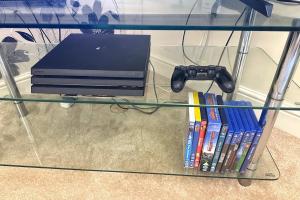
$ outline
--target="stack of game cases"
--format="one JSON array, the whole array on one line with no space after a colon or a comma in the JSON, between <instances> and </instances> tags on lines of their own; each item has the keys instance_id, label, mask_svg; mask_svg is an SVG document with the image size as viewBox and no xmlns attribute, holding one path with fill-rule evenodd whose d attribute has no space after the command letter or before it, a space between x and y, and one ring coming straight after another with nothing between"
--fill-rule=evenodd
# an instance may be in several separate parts
<instances>
[{"instance_id":1,"label":"stack of game cases","mask_svg":"<svg viewBox=\"0 0 300 200\"><path fill-rule=\"evenodd\" d=\"M186 138L184 161L184 168L194 168L206 172L222 173L229 172L234 172L245 173L246 170L253 156L262 133L262 129L258 122L250 102L242 101L228 101L224 103L221 96L216 96L213 94L208 93L204 95L200 92L190 92L188 97L190 105L200 105L202 106L189 107L189 129ZM228 105L228 107L215 107L215 105ZM241 106L237 108L232 108L235 106Z\"/></svg>"}]
</instances>

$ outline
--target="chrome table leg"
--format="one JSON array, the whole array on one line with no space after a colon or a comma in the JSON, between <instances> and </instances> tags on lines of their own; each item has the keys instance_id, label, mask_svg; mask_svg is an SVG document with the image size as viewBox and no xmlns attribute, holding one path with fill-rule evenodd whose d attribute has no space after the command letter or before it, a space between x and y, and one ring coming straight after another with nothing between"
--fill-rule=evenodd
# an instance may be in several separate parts
<instances>
[{"instance_id":1,"label":"chrome table leg","mask_svg":"<svg viewBox=\"0 0 300 200\"><path fill-rule=\"evenodd\" d=\"M235 61L233 69L232 75L235 85L235 91L232 93L227 95L227 100L231 100L234 99L238 91L239 86L245 63L247 55L249 50L252 32L253 31L242 31L240 37L239 44ZM255 14L256 14L255 10L250 8L247 8L247 10L245 14L244 25L249 25L253 24L255 18Z\"/></svg>"},{"instance_id":2,"label":"chrome table leg","mask_svg":"<svg viewBox=\"0 0 300 200\"><path fill-rule=\"evenodd\" d=\"M2 48L4 48L0 43L0 71L2 75L2 77L6 84L8 90L12 98L19 99L21 99L22 98L18 89L15 81L10 69L9 63L7 61L4 56L5 56L4 49ZM28 113L28 112L23 102L21 101L14 101L17 111L20 117L23 117L27 115Z\"/></svg>"},{"instance_id":3,"label":"chrome table leg","mask_svg":"<svg viewBox=\"0 0 300 200\"><path fill-rule=\"evenodd\" d=\"M297 66L300 55L300 32L291 32L288 37L282 56L280 61L275 75L267 98L265 104L265 108L262 112L260 119L260 124L264 126L264 129L256 150L246 173L250 174L256 170L257 165L266 146L268 140L270 136L276 120L287 89L290 83L290 81ZM239 182L243 185L247 185L251 184L251 180L242 180ZM274 108L276 109L267 109L270 107Z\"/></svg>"}]
</instances>

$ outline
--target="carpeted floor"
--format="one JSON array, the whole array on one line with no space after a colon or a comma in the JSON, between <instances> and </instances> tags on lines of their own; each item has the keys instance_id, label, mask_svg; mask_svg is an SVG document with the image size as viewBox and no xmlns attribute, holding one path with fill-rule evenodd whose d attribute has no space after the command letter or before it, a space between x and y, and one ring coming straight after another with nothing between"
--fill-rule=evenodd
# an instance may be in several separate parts
<instances>
[{"instance_id":1,"label":"carpeted floor","mask_svg":"<svg viewBox=\"0 0 300 200\"><path fill-rule=\"evenodd\" d=\"M30 112L28 118L28 125L32 129L31 133L35 141L35 147L42 165L68 167L95 168L100 167L113 169L126 168L130 170L138 166L138 170L167 171L176 173L181 165L181 159L174 159L182 154L182 142L183 135L175 132L184 132L184 125L172 126L180 119L184 119L185 114L184 110L169 109L161 111L152 116L137 115L134 110L123 113L111 113L107 106L76 105L69 110L64 110L56 104L29 103L27 106ZM254 181L250 187L241 187L236 180L186 177L155 175L116 173L70 171L39 169L0 167L0 199L273 199L300 199L300 173L298 169L300 153L300 140L282 131L275 129L269 142L269 147L281 171L281 178L276 181ZM23 125L20 120L16 117L14 107L7 103L0 103L0 157L1 163L22 164L30 164L39 165ZM112 127L116 130L112 133L104 129L105 126ZM98 119L99 111L104 118ZM160 126L162 119L165 127ZM110 120L114 114L115 121ZM103 162L109 158L111 162ZM166 117L172 116L173 120ZM137 127L129 129L127 127ZM102 148L97 149L97 145Z\"/></svg>"}]
</instances>

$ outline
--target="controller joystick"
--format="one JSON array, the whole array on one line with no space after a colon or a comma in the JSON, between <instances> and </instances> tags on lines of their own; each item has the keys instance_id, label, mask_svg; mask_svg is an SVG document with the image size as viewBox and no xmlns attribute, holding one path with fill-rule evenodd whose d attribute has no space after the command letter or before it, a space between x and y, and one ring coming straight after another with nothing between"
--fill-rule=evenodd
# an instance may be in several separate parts
<instances>
[{"instance_id":1,"label":"controller joystick","mask_svg":"<svg viewBox=\"0 0 300 200\"><path fill-rule=\"evenodd\" d=\"M231 93L234 91L235 87L233 80L231 76L225 67L219 66L214 66L210 65L212 66L176 66L171 79L171 87L173 91L177 93L181 91L184 87L187 80L214 80L218 85L221 89L223 91L226 93Z\"/></svg>"}]
</instances>

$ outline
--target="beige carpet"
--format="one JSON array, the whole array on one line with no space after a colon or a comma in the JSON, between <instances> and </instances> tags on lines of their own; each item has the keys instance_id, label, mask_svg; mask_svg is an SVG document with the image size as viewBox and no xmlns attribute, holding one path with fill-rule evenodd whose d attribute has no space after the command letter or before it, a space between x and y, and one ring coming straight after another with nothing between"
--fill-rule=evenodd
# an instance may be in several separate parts
<instances>
[{"instance_id":1,"label":"beige carpet","mask_svg":"<svg viewBox=\"0 0 300 200\"><path fill-rule=\"evenodd\" d=\"M246 188L239 185L236 180L169 176L116 173L67 171L39 169L0 167L0 199L173 199L268 199L300 199L300 175L297 165L299 166L300 140L282 131L274 130L268 146L278 164L281 174L280 180L274 181L253 181L252 185ZM63 118L53 116L60 116L69 119L69 114L59 113L60 107L53 108L46 106L41 107L37 104L32 104L28 106L32 114L28 118L34 129L40 131L32 133L36 139L38 152L40 153L42 162L50 165L57 162L61 164L74 159L72 152L69 153L73 158L65 159L69 146L78 145L70 134L77 131L73 128L71 132L65 132L66 136L61 129L63 129L59 122ZM0 158L2 162L21 163L32 163L32 157L31 149L27 147L28 142L22 143L27 139L20 132L22 125L14 114L14 108L1 103L0 118L0 150ZM147 156L162 159L166 157L149 150L163 147L162 144L150 143L151 139L156 141L159 136L154 134L152 138L141 138L142 144L134 149L132 145L136 143L136 138L120 147L119 151L124 151L124 148L132 148L132 152L140 152L143 157L145 152L150 155ZM142 124L137 121L130 120L125 123L131 125L137 123L137 127L143 124L144 136L151 137L146 133L153 132L152 128L148 131L146 124L150 124L158 134L162 131L154 122L147 121L147 118L141 118ZM81 116L79 122L73 114L71 119L60 123L71 123L75 126L81 123L79 131L87 126L90 122ZM142 169L148 170L152 166L149 160L146 164L141 163ZM87 152L76 151L78 155L78 163L82 166L80 156L84 156ZM51 119L47 121L45 115L41 114L46 112L53 115ZM95 140L90 134L85 137L79 136L83 139ZM130 118L131 112L116 120ZM91 151L84 142L89 142L84 140L82 144L86 151ZM49 145L58 152L51 155ZM58 160L54 160L60 151L64 153ZM40 123L33 123L36 116L40 117ZM97 165L104 166L100 161L92 164L93 168ZM98 122L92 125L100 128L104 125ZM116 134L112 138L122 139L121 134ZM154 170L165 170L163 164ZM123 124L123 133L130 133ZM50 126L61 127L55 132ZM61 144L68 144L67 149L63 150ZM163 115L167 112L159 112L154 116ZM103 142L117 142L117 140L107 140ZM57 140L57 133L61 134L61 138ZM78 113L79 107L72 108ZM104 116L106 111L99 108ZM167 137L162 140L168 144ZM173 138L180 140L181 135ZM173 150L182 152L181 148ZM109 120L105 123L116 123ZM178 162L170 162L175 166ZM176 112L170 114L176 117ZM164 123L171 123L165 119ZM105 143L100 145L110 146ZM128 164L128 168L133 167ZM118 151L114 152L117 156ZM127 163L124 159L122 162Z\"/></svg>"}]
</instances>

